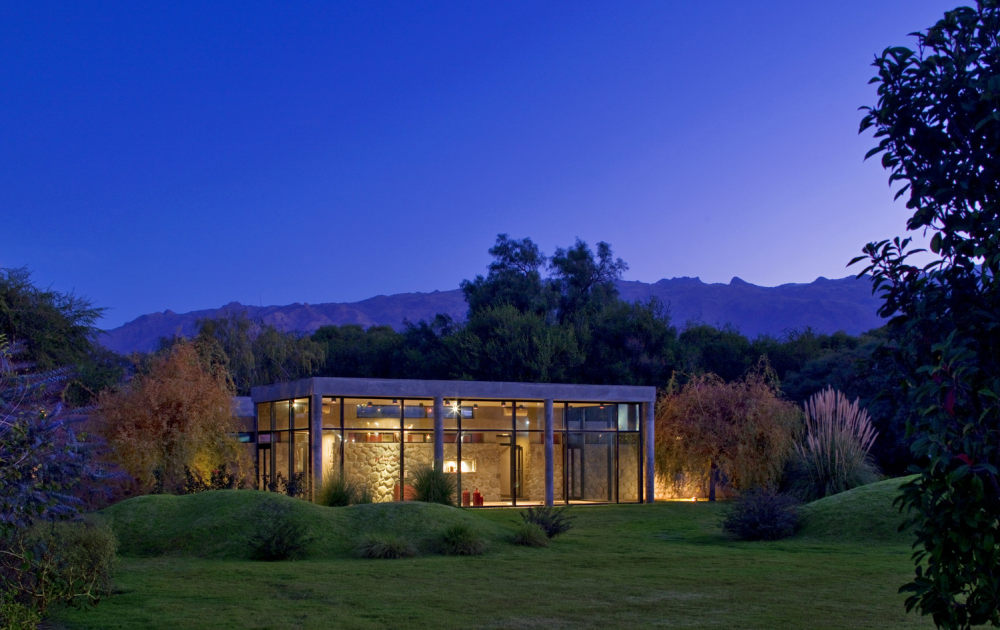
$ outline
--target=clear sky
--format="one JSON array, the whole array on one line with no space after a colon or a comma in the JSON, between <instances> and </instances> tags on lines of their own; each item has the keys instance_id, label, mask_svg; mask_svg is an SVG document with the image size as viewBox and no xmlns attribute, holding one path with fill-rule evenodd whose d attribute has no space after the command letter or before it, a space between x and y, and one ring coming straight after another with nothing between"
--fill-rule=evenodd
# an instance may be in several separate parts
<instances>
[{"instance_id":1,"label":"clear sky","mask_svg":"<svg viewBox=\"0 0 1000 630\"><path fill-rule=\"evenodd\" d=\"M956 3L933 0L565 2L322 2L2 3L0 16L0 267L28 266L38 285L80 294L107 309L101 327L114 327L146 312L213 308L233 300L256 305L360 300L378 294L456 288L461 280L484 272L497 233L532 237L547 254L580 238L592 244L605 239L630 266L625 279L652 281L665 277L698 276L708 282L728 282L733 275L763 286L848 275L845 264L867 242L901 233L907 212L893 197L878 161L861 161L873 139L857 134L861 105L874 103L871 61L885 46L911 43L908 33L928 27Z\"/></svg>"}]
</instances>

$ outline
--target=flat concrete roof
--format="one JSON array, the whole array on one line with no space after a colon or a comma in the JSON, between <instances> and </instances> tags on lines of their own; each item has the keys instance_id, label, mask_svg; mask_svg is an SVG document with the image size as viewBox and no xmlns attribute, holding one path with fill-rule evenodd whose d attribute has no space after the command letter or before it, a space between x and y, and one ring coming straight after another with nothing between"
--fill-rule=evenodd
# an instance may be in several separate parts
<instances>
[{"instance_id":1,"label":"flat concrete roof","mask_svg":"<svg viewBox=\"0 0 1000 630\"><path fill-rule=\"evenodd\" d=\"M256 403L317 395L347 397L429 398L437 396L449 399L539 400L552 399L557 401L578 402L655 403L657 388L649 386L605 385L439 380L413 379L380 379L315 377L251 388L251 398Z\"/></svg>"}]
</instances>

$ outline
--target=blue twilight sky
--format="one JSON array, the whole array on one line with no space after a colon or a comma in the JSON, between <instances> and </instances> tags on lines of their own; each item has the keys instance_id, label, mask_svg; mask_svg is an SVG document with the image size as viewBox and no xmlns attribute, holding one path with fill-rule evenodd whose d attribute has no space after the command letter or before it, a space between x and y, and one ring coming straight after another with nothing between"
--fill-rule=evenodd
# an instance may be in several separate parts
<instances>
[{"instance_id":1,"label":"blue twilight sky","mask_svg":"<svg viewBox=\"0 0 1000 630\"><path fill-rule=\"evenodd\" d=\"M451 288L485 270L496 234L532 237L547 254L576 240L607 241L630 266L626 279L649 281L682 275L727 283L733 275L763 286L848 275L845 264L865 242L901 233L907 212L893 197L877 161L862 162L872 137L858 136L859 106L874 102L871 61L887 45L910 44L907 33L925 28L957 3L938 0L631 2L89 2L83 3L5 2L0 9L0 267L28 266L38 285L77 293L108 309L100 325L111 328L146 312L213 308L233 300L256 305L359 300L378 294Z\"/></svg>"}]
</instances>

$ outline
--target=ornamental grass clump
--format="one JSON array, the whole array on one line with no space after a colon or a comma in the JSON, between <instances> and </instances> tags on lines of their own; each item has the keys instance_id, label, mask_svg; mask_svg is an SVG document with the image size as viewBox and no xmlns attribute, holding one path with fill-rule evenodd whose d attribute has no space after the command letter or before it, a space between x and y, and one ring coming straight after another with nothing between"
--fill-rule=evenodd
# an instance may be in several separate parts
<instances>
[{"instance_id":1,"label":"ornamental grass clump","mask_svg":"<svg viewBox=\"0 0 1000 630\"><path fill-rule=\"evenodd\" d=\"M516 529L512 538L512 542L517 545L532 547L547 547L549 544L549 538L544 530L537 523L524 522Z\"/></svg>"},{"instance_id":2,"label":"ornamental grass clump","mask_svg":"<svg viewBox=\"0 0 1000 630\"><path fill-rule=\"evenodd\" d=\"M453 506L456 489L456 481L454 477L430 466L422 466L411 472L410 483L414 490L416 500L424 502L437 503Z\"/></svg>"},{"instance_id":3,"label":"ornamental grass clump","mask_svg":"<svg viewBox=\"0 0 1000 630\"><path fill-rule=\"evenodd\" d=\"M801 442L795 445L795 457L793 477L790 485L797 496L806 501L817 499L879 480L878 471L869 454L877 434L867 411L860 406L857 400L852 402L842 393L830 387L812 396L805 404L806 432Z\"/></svg>"},{"instance_id":4,"label":"ornamental grass clump","mask_svg":"<svg viewBox=\"0 0 1000 630\"><path fill-rule=\"evenodd\" d=\"M360 557L371 559L397 559L417 556L416 546L408 540L399 536L384 534L369 534L362 539L356 550Z\"/></svg>"},{"instance_id":5,"label":"ornamental grass clump","mask_svg":"<svg viewBox=\"0 0 1000 630\"><path fill-rule=\"evenodd\" d=\"M448 528L442 533L440 541L441 551L448 555L480 555L484 553L487 547L486 541L478 532L468 525L463 523L458 523Z\"/></svg>"},{"instance_id":6,"label":"ornamental grass clump","mask_svg":"<svg viewBox=\"0 0 1000 630\"><path fill-rule=\"evenodd\" d=\"M342 475L336 475L323 483L316 497L316 504L332 507L345 506L372 502L370 490L366 484L350 480Z\"/></svg>"},{"instance_id":7,"label":"ornamental grass clump","mask_svg":"<svg viewBox=\"0 0 1000 630\"><path fill-rule=\"evenodd\" d=\"M573 527L572 518L566 512L568 508L557 508L550 506L540 506L536 507L530 507L520 514L525 523L530 523L539 526L550 539L558 535L568 531Z\"/></svg>"}]
</instances>

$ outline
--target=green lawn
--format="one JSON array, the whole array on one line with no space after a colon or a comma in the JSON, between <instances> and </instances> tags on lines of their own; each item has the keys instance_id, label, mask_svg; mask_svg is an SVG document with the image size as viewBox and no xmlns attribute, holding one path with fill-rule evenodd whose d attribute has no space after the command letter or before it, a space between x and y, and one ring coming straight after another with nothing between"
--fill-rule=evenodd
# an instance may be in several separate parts
<instances>
[{"instance_id":1,"label":"green lawn","mask_svg":"<svg viewBox=\"0 0 1000 630\"><path fill-rule=\"evenodd\" d=\"M611 628L624 626L686 628L931 628L929 620L905 613L897 589L911 574L908 543L889 527L873 529L870 523L895 521L889 502L898 479L843 495L834 506L840 525L831 529L828 504L809 505L804 531L792 539L767 544L729 541L717 527L723 505L689 503L575 508L575 528L542 549L516 547L505 540L519 520L517 511L499 509L470 511L414 503L329 509L299 502L294 505L318 536L307 560L267 563L239 559L259 493L245 491L178 497L149 497L105 511L121 538L123 555L116 578L117 592L92 610L56 610L51 625L68 628L480 628ZM406 560L363 560L349 555L359 531L407 532L428 552L439 523L465 522L479 529L491 542L490 552L480 557L448 557L430 554Z\"/></svg>"}]
</instances>

